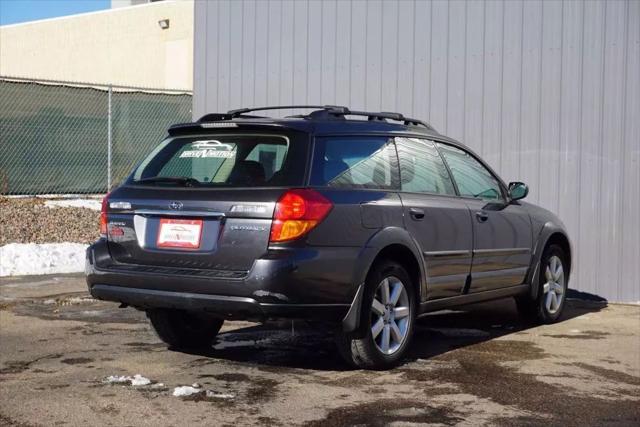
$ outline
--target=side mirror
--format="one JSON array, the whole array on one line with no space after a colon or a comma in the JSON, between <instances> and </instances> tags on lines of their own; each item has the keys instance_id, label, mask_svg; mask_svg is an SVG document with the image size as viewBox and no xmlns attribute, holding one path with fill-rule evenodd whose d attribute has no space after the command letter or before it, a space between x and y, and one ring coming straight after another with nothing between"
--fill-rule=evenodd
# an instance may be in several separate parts
<instances>
[{"instance_id":1,"label":"side mirror","mask_svg":"<svg viewBox=\"0 0 640 427\"><path fill-rule=\"evenodd\" d=\"M519 200L525 198L528 194L529 190L528 186L524 183L520 182L511 182L508 187L509 195L512 200Z\"/></svg>"}]
</instances>

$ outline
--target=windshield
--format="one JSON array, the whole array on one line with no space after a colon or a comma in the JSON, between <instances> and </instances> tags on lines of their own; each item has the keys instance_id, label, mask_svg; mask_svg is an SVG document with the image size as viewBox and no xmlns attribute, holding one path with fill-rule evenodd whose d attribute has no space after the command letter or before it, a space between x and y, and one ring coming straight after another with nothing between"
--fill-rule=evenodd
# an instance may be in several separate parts
<instances>
[{"instance_id":1,"label":"windshield","mask_svg":"<svg viewBox=\"0 0 640 427\"><path fill-rule=\"evenodd\" d=\"M205 137L186 137L170 138L162 142L140 165L131 177L130 183L142 185L240 187L281 186L299 185L303 177L303 168L291 161L289 137L278 135L236 135L212 135ZM304 165L304 161L296 163Z\"/></svg>"}]
</instances>

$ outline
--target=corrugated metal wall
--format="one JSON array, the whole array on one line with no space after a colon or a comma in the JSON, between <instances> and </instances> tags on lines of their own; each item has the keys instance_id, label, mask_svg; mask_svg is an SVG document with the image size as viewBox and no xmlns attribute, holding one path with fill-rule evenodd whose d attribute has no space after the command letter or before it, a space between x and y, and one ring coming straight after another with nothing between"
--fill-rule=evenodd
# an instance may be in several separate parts
<instances>
[{"instance_id":1,"label":"corrugated metal wall","mask_svg":"<svg viewBox=\"0 0 640 427\"><path fill-rule=\"evenodd\" d=\"M558 213L571 231L577 264L570 286L615 301L640 301L640 1L358 1L197 1L195 11L195 52L194 115L244 106L302 103L339 104L357 109L397 111L429 121L441 132L461 140L480 153L507 180L522 180L531 186L530 200Z\"/></svg>"}]
</instances>

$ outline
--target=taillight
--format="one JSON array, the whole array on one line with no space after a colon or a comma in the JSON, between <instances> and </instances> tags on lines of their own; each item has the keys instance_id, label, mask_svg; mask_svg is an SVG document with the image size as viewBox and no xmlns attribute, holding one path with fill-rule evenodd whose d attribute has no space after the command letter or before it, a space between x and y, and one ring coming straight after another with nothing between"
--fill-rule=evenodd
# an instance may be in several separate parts
<instances>
[{"instance_id":1,"label":"taillight","mask_svg":"<svg viewBox=\"0 0 640 427\"><path fill-rule=\"evenodd\" d=\"M281 196L276 205L271 228L270 237L270 242L280 242L292 240L301 237L307 233L323 220L332 208L332 203L315 190L307 189L296 189L289 190Z\"/></svg>"},{"instance_id":2,"label":"taillight","mask_svg":"<svg viewBox=\"0 0 640 427\"><path fill-rule=\"evenodd\" d=\"M108 194L102 199L100 218L100 237L106 238L107 236L108 229L107 224L107 214L108 200L109 194Z\"/></svg>"}]
</instances>

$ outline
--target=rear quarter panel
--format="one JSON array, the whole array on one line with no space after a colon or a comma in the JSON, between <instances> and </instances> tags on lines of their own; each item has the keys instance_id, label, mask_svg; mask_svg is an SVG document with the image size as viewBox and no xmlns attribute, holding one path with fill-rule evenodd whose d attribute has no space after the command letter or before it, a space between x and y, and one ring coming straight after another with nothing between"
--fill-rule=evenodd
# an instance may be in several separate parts
<instances>
[{"instance_id":1,"label":"rear quarter panel","mask_svg":"<svg viewBox=\"0 0 640 427\"><path fill-rule=\"evenodd\" d=\"M339 293L347 290L346 294L352 299L359 285L364 281L371 263L386 241L376 240L375 236L388 229L398 229L406 234L403 225L403 214L401 200L397 193L371 190L354 190L315 188L334 204L330 214L309 235L306 240L306 245L317 249L324 254L318 263L311 264L304 277L317 276L317 280L324 280L327 284L327 288ZM388 243L398 243L398 241L389 241Z\"/></svg>"},{"instance_id":2,"label":"rear quarter panel","mask_svg":"<svg viewBox=\"0 0 640 427\"><path fill-rule=\"evenodd\" d=\"M363 247L377 230L387 227L395 226L402 227L403 223L402 204L397 193L381 191L359 190L337 190L316 188L319 192L332 201L334 205L330 213L310 234L306 243L312 246Z\"/></svg>"}]
</instances>

